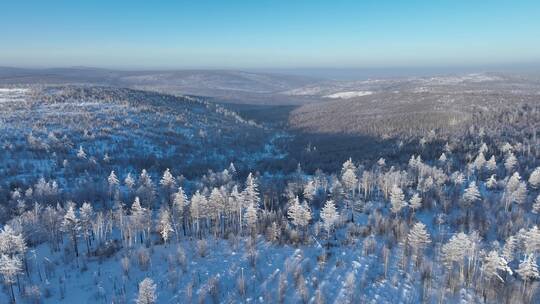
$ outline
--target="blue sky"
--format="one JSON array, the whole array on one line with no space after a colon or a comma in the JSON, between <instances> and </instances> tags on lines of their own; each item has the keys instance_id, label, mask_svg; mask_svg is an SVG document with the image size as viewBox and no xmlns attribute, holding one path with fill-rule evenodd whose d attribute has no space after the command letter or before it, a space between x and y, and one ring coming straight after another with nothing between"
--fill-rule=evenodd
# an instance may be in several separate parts
<instances>
[{"instance_id":1,"label":"blue sky","mask_svg":"<svg viewBox=\"0 0 540 304\"><path fill-rule=\"evenodd\" d=\"M190 1L107 1L101 0L81 1L5 0L0 5L0 66L87 66L129 68L285 68L334 67L338 68L490 65L540 62L540 1L455 0L403 1L316 1L290 0L212 1L208 0Z\"/></svg>"}]
</instances>

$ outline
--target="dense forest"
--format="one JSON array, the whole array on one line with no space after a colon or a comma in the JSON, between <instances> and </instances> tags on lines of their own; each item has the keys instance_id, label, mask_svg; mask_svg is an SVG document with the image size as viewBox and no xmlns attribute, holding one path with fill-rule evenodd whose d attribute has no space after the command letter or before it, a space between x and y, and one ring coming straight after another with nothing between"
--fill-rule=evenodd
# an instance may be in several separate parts
<instances>
[{"instance_id":1,"label":"dense forest","mask_svg":"<svg viewBox=\"0 0 540 304\"><path fill-rule=\"evenodd\" d=\"M539 303L540 205L540 105L536 94L504 95L455 93L457 101L423 112L418 109L444 99L440 93L404 93L395 98L375 93L345 101L295 107L232 106L197 96L177 96L154 92L110 87L70 85L66 86L27 86L0 90L0 273L3 285L0 303L158 303ZM356 114L373 98L380 100L373 113Z\"/></svg>"}]
</instances>

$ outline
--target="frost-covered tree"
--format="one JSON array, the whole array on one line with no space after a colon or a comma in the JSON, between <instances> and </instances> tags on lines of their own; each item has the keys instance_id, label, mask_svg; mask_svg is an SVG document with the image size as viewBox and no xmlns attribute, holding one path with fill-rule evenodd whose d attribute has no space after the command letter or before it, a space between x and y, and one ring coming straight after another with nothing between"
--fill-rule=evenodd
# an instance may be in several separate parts
<instances>
[{"instance_id":1,"label":"frost-covered tree","mask_svg":"<svg viewBox=\"0 0 540 304\"><path fill-rule=\"evenodd\" d=\"M540 277L538 269L536 262L536 259L534 255L528 254L530 255L526 255L519 265L518 270L517 268L516 273L520 276L524 283L524 290L526 289L527 283L531 281Z\"/></svg>"},{"instance_id":2,"label":"frost-covered tree","mask_svg":"<svg viewBox=\"0 0 540 304\"><path fill-rule=\"evenodd\" d=\"M18 256L23 257L27 249L26 241L23 236L20 232L16 232L10 225L5 225L3 229L0 232L0 254L4 254L10 257Z\"/></svg>"},{"instance_id":3,"label":"frost-covered tree","mask_svg":"<svg viewBox=\"0 0 540 304\"><path fill-rule=\"evenodd\" d=\"M496 278L502 282L505 280L501 277L500 272L505 272L512 275L512 271L508 265L508 261L504 257L500 256L496 250L492 250L486 257L484 257L483 263L481 269L482 273L486 279L491 280L492 278Z\"/></svg>"},{"instance_id":4,"label":"frost-covered tree","mask_svg":"<svg viewBox=\"0 0 540 304\"><path fill-rule=\"evenodd\" d=\"M494 174L490 176L486 182L486 187L489 189L493 189L497 187L497 181Z\"/></svg>"},{"instance_id":5,"label":"frost-covered tree","mask_svg":"<svg viewBox=\"0 0 540 304\"><path fill-rule=\"evenodd\" d=\"M313 180L309 180L304 187L303 192L303 197L307 200L311 202L312 201L314 197L316 192L316 188Z\"/></svg>"},{"instance_id":6,"label":"frost-covered tree","mask_svg":"<svg viewBox=\"0 0 540 304\"><path fill-rule=\"evenodd\" d=\"M352 170L353 172L357 170L357 168L354 164L351 157L349 159L345 161L342 165L341 171L341 175L342 175L348 170Z\"/></svg>"},{"instance_id":7,"label":"frost-covered tree","mask_svg":"<svg viewBox=\"0 0 540 304\"><path fill-rule=\"evenodd\" d=\"M311 212L309 208L306 203L300 204L299 198L297 196L291 203L288 209L287 216L291 220L292 224L298 228L305 228L308 224L311 219Z\"/></svg>"},{"instance_id":8,"label":"frost-covered tree","mask_svg":"<svg viewBox=\"0 0 540 304\"><path fill-rule=\"evenodd\" d=\"M139 186L136 191L137 195L145 206L151 206L154 200L156 191L150 175L145 169L143 169L138 180Z\"/></svg>"},{"instance_id":9,"label":"frost-covered tree","mask_svg":"<svg viewBox=\"0 0 540 304\"><path fill-rule=\"evenodd\" d=\"M399 213L400 212L402 208L406 207L407 203L404 199L405 197L401 188L394 184L392 187L390 195L390 200L391 206L390 210L395 214Z\"/></svg>"},{"instance_id":10,"label":"frost-covered tree","mask_svg":"<svg viewBox=\"0 0 540 304\"><path fill-rule=\"evenodd\" d=\"M146 223L148 219L148 210L142 206L139 197L135 197L135 199L131 207L131 214L130 218L132 226L135 231L135 234L139 234L140 241L142 244L144 240Z\"/></svg>"},{"instance_id":11,"label":"frost-covered tree","mask_svg":"<svg viewBox=\"0 0 540 304\"><path fill-rule=\"evenodd\" d=\"M193 222L194 222L196 230L196 233L199 234L200 230L200 219L206 217L206 214L205 214L207 202L205 196L203 195L198 191L196 191L196 193L191 197L190 208L190 214Z\"/></svg>"},{"instance_id":12,"label":"frost-covered tree","mask_svg":"<svg viewBox=\"0 0 540 304\"><path fill-rule=\"evenodd\" d=\"M456 171L451 175L451 179L454 184L458 186L462 186L465 181L465 177L463 174L463 173Z\"/></svg>"},{"instance_id":13,"label":"frost-covered tree","mask_svg":"<svg viewBox=\"0 0 540 304\"><path fill-rule=\"evenodd\" d=\"M87 155L82 146L80 146L77 152L77 157L81 159L86 159L87 157Z\"/></svg>"},{"instance_id":14,"label":"frost-covered tree","mask_svg":"<svg viewBox=\"0 0 540 304\"><path fill-rule=\"evenodd\" d=\"M478 171L482 170L482 169L486 163L486 160L484 155L483 152L480 152L474 161L474 166Z\"/></svg>"},{"instance_id":15,"label":"frost-covered tree","mask_svg":"<svg viewBox=\"0 0 540 304\"><path fill-rule=\"evenodd\" d=\"M131 174L132 173L128 173L125 179L124 178L124 183L128 189L133 189L133 188L135 185L135 181Z\"/></svg>"},{"instance_id":16,"label":"frost-covered tree","mask_svg":"<svg viewBox=\"0 0 540 304\"><path fill-rule=\"evenodd\" d=\"M79 209L80 221L81 233L86 243L87 253L90 254L91 239L94 216L94 211L92 205L85 201Z\"/></svg>"},{"instance_id":17,"label":"frost-covered tree","mask_svg":"<svg viewBox=\"0 0 540 304\"><path fill-rule=\"evenodd\" d=\"M488 161L487 159L486 165L485 163L486 169L490 172L492 172L496 170L497 168L497 163L494 155L492 155Z\"/></svg>"},{"instance_id":18,"label":"frost-covered tree","mask_svg":"<svg viewBox=\"0 0 540 304\"><path fill-rule=\"evenodd\" d=\"M422 199L419 195L418 193L414 193L409 202L409 204L410 208L414 211L421 208L422 206Z\"/></svg>"},{"instance_id":19,"label":"frost-covered tree","mask_svg":"<svg viewBox=\"0 0 540 304\"><path fill-rule=\"evenodd\" d=\"M242 192L242 196L244 200L244 205L250 207L248 206L253 205L253 208L259 209L260 198L259 195L258 184L255 178L252 174L253 173L249 173L248 177L246 178L245 187L244 191Z\"/></svg>"},{"instance_id":20,"label":"frost-covered tree","mask_svg":"<svg viewBox=\"0 0 540 304\"><path fill-rule=\"evenodd\" d=\"M109 187L109 193L111 201L116 195L117 197L118 191L119 181L116 175L114 170L112 170L107 179Z\"/></svg>"},{"instance_id":21,"label":"frost-covered tree","mask_svg":"<svg viewBox=\"0 0 540 304\"><path fill-rule=\"evenodd\" d=\"M80 224L79 220L76 215L74 207L74 203L72 203L67 205L69 205L65 215L62 222L62 227L63 231L67 233L71 240L73 247L75 253L77 257L79 256L78 245L78 237L80 229Z\"/></svg>"},{"instance_id":22,"label":"frost-covered tree","mask_svg":"<svg viewBox=\"0 0 540 304\"><path fill-rule=\"evenodd\" d=\"M245 207L244 202L242 195L243 194L238 191L238 189L237 185L234 185L232 189L228 198L228 205L230 208L231 213L236 214L235 219L238 229L241 234L243 222L243 208Z\"/></svg>"},{"instance_id":23,"label":"frost-covered tree","mask_svg":"<svg viewBox=\"0 0 540 304\"><path fill-rule=\"evenodd\" d=\"M464 192L463 196L463 200L468 207L481 199L481 195L479 191L475 181L472 181Z\"/></svg>"},{"instance_id":24,"label":"frost-covered tree","mask_svg":"<svg viewBox=\"0 0 540 304\"><path fill-rule=\"evenodd\" d=\"M332 200L328 200L323 207L320 212L320 216L323 222L324 227L327 232L329 238L331 232L338 218L338 215L335 204Z\"/></svg>"},{"instance_id":25,"label":"frost-covered tree","mask_svg":"<svg viewBox=\"0 0 540 304\"><path fill-rule=\"evenodd\" d=\"M138 295L136 301L137 304L152 304L156 303L157 299L156 289L157 287L153 280L150 278L145 278L144 280L139 283L139 290Z\"/></svg>"},{"instance_id":26,"label":"frost-covered tree","mask_svg":"<svg viewBox=\"0 0 540 304\"><path fill-rule=\"evenodd\" d=\"M412 248L415 256L421 256L422 251L431 243L431 239L429 233L427 232L425 224L421 222L417 222L412 228L409 232L407 239L409 244Z\"/></svg>"},{"instance_id":27,"label":"frost-covered tree","mask_svg":"<svg viewBox=\"0 0 540 304\"><path fill-rule=\"evenodd\" d=\"M507 171L508 172L512 172L516 166L517 164L517 159L513 153L511 152L510 152L505 160L505 161L504 165Z\"/></svg>"},{"instance_id":28,"label":"frost-covered tree","mask_svg":"<svg viewBox=\"0 0 540 304\"><path fill-rule=\"evenodd\" d=\"M453 269L455 263L459 266L460 278L463 278L464 272L465 262L465 258L469 255L470 251L473 246L473 242L465 233L459 233L452 236L448 243L444 244L441 249L441 253L443 262L445 266L449 269Z\"/></svg>"},{"instance_id":29,"label":"frost-covered tree","mask_svg":"<svg viewBox=\"0 0 540 304\"><path fill-rule=\"evenodd\" d=\"M182 187L179 187L176 193L173 194L172 218L172 221L177 238L179 237L180 225L185 224L185 210L189 203L188 199Z\"/></svg>"},{"instance_id":30,"label":"frost-covered tree","mask_svg":"<svg viewBox=\"0 0 540 304\"><path fill-rule=\"evenodd\" d=\"M248 205L245 211L244 219L248 227L253 230L256 226L258 218L258 213L257 209L253 203L252 203Z\"/></svg>"},{"instance_id":31,"label":"frost-covered tree","mask_svg":"<svg viewBox=\"0 0 540 304\"><path fill-rule=\"evenodd\" d=\"M358 187L358 179L356 173L356 168L350 159L344 163L342 168L341 183L343 187L344 192L346 196L345 204L351 216L351 219L354 223L354 218L353 201L355 197L355 191ZM331 197L336 201L338 200L338 197Z\"/></svg>"},{"instance_id":32,"label":"frost-covered tree","mask_svg":"<svg viewBox=\"0 0 540 304\"><path fill-rule=\"evenodd\" d=\"M532 188L536 189L540 188L540 167L537 167L531 174L528 181Z\"/></svg>"},{"instance_id":33,"label":"frost-covered tree","mask_svg":"<svg viewBox=\"0 0 540 304\"><path fill-rule=\"evenodd\" d=\"M162 208L160 211L159 216L159 220L158 231L164 242L165 243L167 243L170 237L171 233L175 232L174 231L173 226L171 220L171 216L169 210L166 208Z\"/></svg>"},{"instance_id":34,"label":"frost-covered tree","mask_svg":"<svg viewBox=\"0 0 540 304\"><path fill-rule=\"evenodd\" d=\"M523 231L523 233L521 237L523 241L525 252L528 254L532 254L537 255L540 251L540 230L537 226L533 226L533 227L526 231Z\"/></svg>"},{"instance_id":35,"label":"frost-covered tree","mask_svg":"<svg viewBox=\"0 0 540 304\"><path fill-rule=\"evenodd\" d=\"M212 206L210 214L210 217L216 221L220 222L219 221L220 216L225 213L227 205L227 200L224 194L219 188L215 187L216 188L213 188L209 197L209 202L210 202Z\"/></svg>"},{"instance_id":36,"label":"frost-covered tree","mask_svg":"<svg viewBox=\"0 0 540 304\"><path fill-rule=\"evenodd\" d=\"M512 194L512 201L518 204L523 204L526 200L528 191L526 185L526 183L522 181L523 182L520 182L518 187Z\"/></svg>"},{"instance_id":37,"label":"frost-covered tree","mask_svg":"<svg viewBox=\"0 0 540 304\"><path fill-rule=\"evenodd\" d=\"M162 191L162 199L169 204L171 203L173 193L176 188L176 180L173 176L168 168L164 171L164 172L161 179L159 183L161 187Z\"/></svg>"},{"instance_id":38,"label":"frost-covered tree","mask_svg":"<svg viewBox=\"0 0 540 304\"><path fill-rule=\"evenodd\" d=\"M114 170L112 170L108 177L107 182L108 180L109 187L117 187L119 185L119 181L116 175Z\"/></svg>"},{"instance_id":39,"label":"frost-covered tree","mask_svg":"<svg viewBox=\"0 0 540 304\"><path fill-rule=\"evenodd\" d=\"M506 240L502 250L502 257L509 263L514 260L517 244L517 239L513 236L509 236Z\"/></svg>"},{"instance_id":40,"label":"frost-covered tree","mask_svg":"<svg viewBox=\"0 0 540 304\"><path fill-rule=\"evenodd\" d=\"M175 188L176 186L176 180L175 180L168 167L164 172L160 181L160 185L163 187L168 188Z\"/></svg>"},{"instance_id":41,"label":"frost-covered tree","mask_svg":"<svg viewBox=\"0 0 540 304\"><path fill-rule=\"evenodd\" d=\"M507 210L510 204L510 203L514 202L520 204L524 202L527 196L527 192L526 183L523 181L521 181L521 177L518 172L515 172L508 180L506 184L504 195L505 207Z\"/></svg>"},{"instance_id":42,"label":"frost-covered tree","mask_svg":"<svg viewBox=\"0 0 540 304\"><path fill-rule=\"evenodd\" d=\"M445 153L443 152L440 156L438 160L442 163L445 163L447 161L447 157Z\"/></svg>"},{"instance_id":43,"label":"frost-covered tree","mask_svg":"<svg viewBox=\"0 0 540 304\"><path fill-rule=\"evenodd\" d=\"M11 302L15 304L15 296L13 288L13 284L17 281L16 279L18 275L22 272L22 263L21 259L17 256L11 257L5 254L0 254L0 274L2 275L4 283L9 287L11 295Z\"/></svg>"},{"instance_id":44,"label":"frost-covered tree","mask_svg":"<svg viewBox=\"0 0 540 304\"><path fill-rule=\"evenodd\" d=\"M540 193L536 198L533 204L532 208L532 212L536 214L539 214L540 212Z\"/></svg>"}]
</instances>

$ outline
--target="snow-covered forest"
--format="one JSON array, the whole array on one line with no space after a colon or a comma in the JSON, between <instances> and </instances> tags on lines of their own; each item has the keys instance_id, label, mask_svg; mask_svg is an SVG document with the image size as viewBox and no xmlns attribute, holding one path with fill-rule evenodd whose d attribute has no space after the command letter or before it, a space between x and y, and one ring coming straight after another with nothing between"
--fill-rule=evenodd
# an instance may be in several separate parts
<instances>
[{"instance_id":1,"label":"snow-covered forest","mask_svg":"<svg viewBox=\"0 0 540 304\"><path fill-rule=\"evenodd\" d=\"M458 303L540 303L540 138L540 106L538 93L495 94L481 89L452 102L437 94L407 92L388 99L378 93L337 95L328 104L297 109L288 126L246 118L238 111L197 96L175 96L147 91L95 86L13 86L0 90L0 247L1 303ZM415 109L436 99L437 116L417 112L398 116L392 105L382 104L368 120L355 119L348 133L361 133L376 139L317 146L314 133L320 132L325 140L352 118L343 114L368 99L379 98L403 106L402 99L414 100ZM304 134L294 126L299 121L308 126L310 142L301 142ZM356 145L369 150L369 154L350 148Z\"/></svg>"}]
</instances>

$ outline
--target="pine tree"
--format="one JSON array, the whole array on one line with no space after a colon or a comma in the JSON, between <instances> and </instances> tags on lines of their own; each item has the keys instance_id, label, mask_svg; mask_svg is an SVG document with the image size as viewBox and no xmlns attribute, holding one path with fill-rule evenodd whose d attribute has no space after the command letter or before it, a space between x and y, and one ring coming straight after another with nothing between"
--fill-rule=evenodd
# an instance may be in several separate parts
<instances>
[{"instance_id":1,"label":"pine tree","mask_svg":"<svg viewBox=\"0 0 540 304\"><path fill-rule=\"evenodd\" d=\"M343 174L341 180L342 183L346 191L352 195L354 195L354 191L358 185L358 180L355 172L351 169L347 169Z\"/></svg>"},{"instance_id":2,"label":"pine tree","mask_svg":"<svg viewBox=\"0 0 540 304\"><path fill-rule=\"evenodd\" d=\"M237 171L233 163L231 162L227 170L228 170L229 173L231 173L231 175L235 176L237 173Z\"/></svg>"},{"instance_id":3,"label":"pine tree","mask_svg":"<svg viewBox=\"0 0 540 304\"><path fill-rule=\"evenodd\" d=\"M172 226L170 213L168 209L163 207L160 211L159 216L159 225L158 230L165 244L166 243L167 243L170 237L170 233L174 232L173 226Z\"/></svg>"},{"instance_id":4,"label":"pine tree","mask_svg":"<svg viewBox=\"0 0 540 304\"><path fill-rule=\"evenodd\" d=\"M298 199L300 198L296 197L289 206L288 211L288 217L291 221L293 225L300 229L306 228L312 218L311 211L309 207L305 201L302 205Z\"/></svg>"},{"instance_id":5,"label":"pine tree","mask_svg":"<svg viewBox=\"0 0 540 304\"><path fill-rule=\"evenodd\" d=\"M502 282L505 280L500 276L499 271L506 272L512 276L512 271L508 265L507 260L503 257L499 256L498 252L495 250L493 250L484 258L481 270L484 276L489 280L496 278Z\"/></svg>"},{"instance_id":6,"label":"pine tree","mask_svg":"<svg viewBox=\"0 0 540 304\"><path fill-rule=\"evenodd\" d=\"M316 188L313 181L311 179L305 186L303 190L303 196L306 200L311 202L312 201L314 197L316 192Z\"/></svg>"},{"instance_id":7,"label":"pine tree","mask_svg":"<svg viewBox=\"0 0 540 304\"><path fill-rule=\"evenodd\" d=\"M125 179L124 180L125 185L130 189L132 189L135 185L135 181L131 175L131 173L128 173Z\"/></svg>"},{"instance_id":8,"label":"pine tree","mask_svg":"<svg viewBox=\"0 0 540 304\"><path fill-rule=\"evenodd\" d=\"M502 257L504 257L507 262L510 262L514 260L514 255L516 250L517 242L516 238L513 236L509 236L506 240L502 250Z\"/></svg>"},{"instance_id":9,"label":"pine tree","mask_svg":"<svg viewBox=\"0 0 540 304\"><path fill-rule=\"evenodd\" d=\"M23 257L27 249L27 246L24 238L22 234L15 231L11 226L6 224L2 230L0 230L0 254L4 254L11 258L15 256Z\"/></svg>"},{"instance_id":10,"label":"pine tree","mask_svg":"<svg viewBox=\"0 0 540 304\"><path fill-rule=\"evenodd\" d=\"M147 214L147 209L141 206L141 203L139 197L135 197L135 199L131 207L131 222L134 228L136 233L139 233L140 238L140 242L143 243L144 239L144 230Z\"/></svg>"},{"instance_id":11,"label":"pine tree","mask_svg":"<svg viewBox=\"0 0 540 304\"><path fill-rule=\"evenodd\" d=\"M463 275L465 258L470 251L470 249L473 245L471 239L466 234L462 233L458 233L451 237L451 238L447 243L443 245L441 250L442 258L444 264L448 269L452 269L454 262L458 264L460 268L460 272L461 278Z\"/></svg>"},{"instance_id":12,"label":"pine tree","mask_svg":"<svg viewBox=\"0 0 540 304\"><path fill-rule=\"evenodd\" d=\"M540 188L540 167L537 167L531 174L528 181L533 188L536 189Z\"/></svg>"},{"instance_id":13,"label":"pine tree","mask_svg":"<svg viewBox=\"0 0 540 304\"><path fill-rule=\"evenodd\" d=\"M445 153L443 152L440 156L438 160L442 163L445 163L447 161L447 157Z\"/></svg>"},{"instance_id":14,"label":"pine tree","mask_svg":"<svg viewBox=\"0 0 540 304\"><path fill-rule=\"evenodd\" d=\"M138 296L136 300L136 304L152 304L156 303L157 299L156 288L157 287L153 280L150 278L145 278L144 280L139 283L139 289Z\"/></svg>"},{"instance_id":15,"label":"pine tree","mask_svg":"<svg viewBox=\"0 0 540 304\"><path fill-rule=\"evenodd\" d=\"M452 181L455 185L460 186L465 182L465 178L463 174L463 173L456 171L451 176Z\"/></svg>"},{"instance_id":16,"label":"pine tree","mask_svg":"<svg viewBox=\"0 0 540 304\"><path fill-rule=\"evenodd\" d=\"M540 212L540 193L536 198L536 199L532 207L532 212L536 214L539 214Z\"/></svg>"},{"instance_id":17,"label":"pine tree","mask_svg":"<svg viewBox=\"0 0 540 304\"><path fill-rule=\"evenodd\" d=\"M254 229L256 226L258 218L258 212L256 207L252 203L247 206L245 213L244 218L248 227L252 229Z\"/></svg>"},{"instance_id":18,"label":"pine tree","mask_svg":"<svg viewBox=\"0 0 540 304\"><path fill-rule=\"evenodd\" d=\"M492 155L488 161L486 163L486 167L489 172L492 172L496 170L497 168L497 163L494 155Z\"/></svg>"},{"instance_id":19,"label":"pine tree","mask_svg":"<svg viewBox=\"0 0 540 304\"><path fill-rule=\"evenodd\" d=\"M412 248L415 255L421 255L422 252L431 242L430 236L426 229L425 223L417 222L409 232L407 239L409 244Z\"/></svg>"},{"instance_id":20,"label":"pine tree","mask_svg":"<svg viewBox=\"0 0 540 304\"><path fill-rule=\"evenodd\" d=\"M13 285L16 281L17 276L22 272L22 263L20 257L16 256L11 257L5 254L0 254L0 273L2 276L5 283L9 286L11 293L11 302L15 304L15 297L13 287Z\"/></svg>"},{"instance_id":21,"label":"pine tree","mask_svg":"<svg viewBox=\"0 0 540 304\"><path fill-rule=\"evenodd\" d=\"M210 217L215 220L218 220L221 215L225 213L225 209L227 205L227 203L225 197L221 191L221 190L216 187L212 189L209 199L209 201L212 207L211 213Z\"/></svg>"},{"instance_id":22,"label":"pine tree","mask_svg":"<svg viewBox=\"0 0 540 304\"><path fill-rule=\"evenodd\" d=\"M84 202L82 206L81 206L79 210L80 218L80 225L82 234L85 240L87 249L87 253L90 254L91 236L94 217L94 211L92 206L88 202Z\"/></svg>"},{"instance_id":23,"label":"pine tree","mask_svg":"<svg viewBox=\"0 0 540 304\"><path fill-rule=\"evenodd\" d=\"M523 182L520 182L518 187L512 194L512 201L518 204L523 204L525 201L527 197L527 193L528 191L526 185L526 183L522 181Z\"/></svg>"},{"instance_id":24,"label":"pine tree","mask_svg":"<svg viewBox=\"0 0 540 304\"><path fill-rule=\"evenodd\" d=\"M401 210L401 209L407 205L406 201L404 199L404 195L402 189L400 188L395 184L394 184L391 190L390 197L391 208L390 209L394 214L398 214Z\"/></svg>"},{"instance_id":25,"label":"pine tree","mask_svg":"<svg viewBox=\"0 0 540 304\"><path fill-rule=\"evenodd\" d=\"M242 216L243 218L243 209L245 206L244 204L245 202L243 198L241 193L239 193L238 188L235 184L233 187L229 196L229 202L228 204L231 209L231 212L235 214L238 218L237 221L238 227L240 234L242 231L243 221Z\"/></svg>"},{"instance_id":26,"label":"pine tree","mask_svg":"<svg viewBox=\"0 0 540 304\"><path fill-rule=\"evenodd\" d=\"M175 188L176 186L176 180L175 180L168 167L164 172L160 181L160 185L165 188Z\"/></svg>"},{"instance_id":27,"label":"pine tree","mask_svg":"<svg viewBox=\"0 0 540 304\"><path fill-rule=\"evenodd\" d=\"M486 163L486 160L484 155L483 152L480 152L474 161L474 165L477 171L478 169L478 171L482 170L482 169Z\"/></svg>"},{"instance_id":28,"label":"pine tree","mask_svg":"<svg viewBox=\"0 0 540 304\"><path fill-rule=\"evenodd\" d=\"M108 178L109 190L110 199L112 200L118 193L118 189L119 181L114 171L115 170L112 170Z\"/></svg>"},{"instance_id":29,"label":"pine tree","mask_svg":"<svg viewBox=\"0 0 540 304\"><path fill-rule=\"evenodd\" d=\"M244 206L248 206L252 205L254 209L258 209L260 201L257 181L256 180L250 172L246 180L246 185L244 190L242 194L242 196L244 200Z\"/></svg>"},{"instance_id":30,"label":"pine tree","mask_svg":"<svg viewBox=\"0 0 540 304\"><path fill-rule=\"evenodd\" d=\"M524 202L527 196L527 190L525 182L521 181L521 177L517 171L508 179L505 189L504 196L505 204L506 209L508 209L509 204L513 202L520 204Z\"/></svg>"},{"instance_id":31,"label":"pine tree","mask_svg":"<svg viewBox=\"0 0 540 304\"><path fill-rule=\"evenodd\" d=\"M536 226L534 226L531 228L522 235L523 243L525 248L525 252L528 254L532 254L536 255L540 250L540 229Z\"/></svg>"},{"instance_id":32,"label":"pine tree","mask_svg":"<svg viewBox=\"0 0 540 304\"><path fill-rule=\"evenodd\" d=\"M472 181L469 185L468 187L465 191L463 195L463 201L469 206L478 201L481 199L481 195L476 185L476 181Z\"/></svg>"},{"instance_id":33,"label":"pine tree","mask_svg":"<svg viewBox=\"0 0 540 304\"><path fill-rule=\"evenodd\" d=\"M87 157L87 155L82 146L80 146L77 153L77 157L81 159L86 159Z\"/></svg>"},{"instance_id":34,"label":"pine tree","mask_svg":"<svg viewBox=\"0 0 540 304\"><path fill-rule=\"evenodd\" d=\"M109 187L117 187L119 185L119 181L116 175L114 170L112 170L107 180L108 181Z\"/></svg>"},{"instance_id":35,"label":"pine tree","mask_svg":"<svg viewBox=\"0 0 540 304\"><path fill-rule=\"evenodd\" d=\"M62 228L64 232L68 233L71 239L72 245L73 243L75 253L78 258L79 254L77 240L79 234L80 226L79 220L76 216L73 203L70 203L62 222Z\"/></svg>"},{"instance_id":36,"label":"pine tree","mask_svg":"<svg viewBox=\"0 0 540 304\"><path fill-rule=\"evenodd\" d=\"M206 198L199 191L195 191L197 192L191 197L190 208L190 214L196 226L196 233L199 234L200 230L200 220L205 217L205 206L207 205L206 200Z\"/></svg>"},{"instance_id":37,"label":"pine tree","mask_svg":"<svg viewBox=\"0 0 540 304\"><path fill-rule=\"evenodd\" d=\"M508 172L512 172L516 166L517 164L517 159L513 153L511 151L505 161L504 165L507 171Z\"/></svg>"},{"instance_id":38,"label":"pine tree","mask_svg":"<svg viewBox=\"0 0 540 304\"><path fill-rule=\"evenodd\" d=\"M521 277L524 282L524 290L525 290L528 282L538 278L540 277L534 255L529 254L525 256L523 261L520 263L518 268L515 272Z\"/></svg>"},{"instance_id":39,"label":"pine tree","mask_svg":"<svg viewBox=\"0 0 540 304\"><path fill-rule=\"evenodd\" d=\"M486 187L489 189L495 189L493 188L497 187L497 181L494 174L490 176L486 182Z\"/></svg>"},{"instance_id":40,"label":"pine tree","mask_svg":"<svg viewBox=\"0 0 540 304\"><path fill-rule=\"evenodd\" d=\"M291 220L294 226L298 226L300 225L297 223L301 223L301 207L300 202L298 196L296 196L289 204L288 210L287 211L287 215L290 220Z\"/></svg>"},{"instance_id":41,"label":"pine tree","mask_svg":"<svg viewBox=\"0 0 540 304\"><path fill-rule=\"evenodd\" d=\"M144 203L146 207L150 206L153 202L156 194L154 183L153 183L151 178L147 171L143 169L140 175L139 180L139 187L136 192L143 204Z\"/></svg>"},{"instance_id":42,"label":"pine tree","mask_svg":"<svg viewBox=\"0 0 540 304\"><path fill-rule=\"evenodd\" d=\"M352 158L350 158L342 164L341 175L342 175L348 170L352 170L354 173L357 169L357 168L354 164L352 160Z\"/></svg>"},{"instance_id":43,"label":"pine tree","mask_svg":"<svg viewBox=\"0 0 540 304\"><path fill-rule=\"evenodd\" d=\"M331 232L338 218L338 214L334 203L332 200L328 200L320 212L320 216L323 222L324 227L327 232L329 238Z\"/></svg>"},{"instance_id":44,"label":"pine tree","mask_svg":"<svg viewBox=\"0 0 540 304\"><path fill-rule=\"evenodd\" d=\"M184 220L184 212L186 208L189 204L187 197L182 187L179 187L177 192L173 196L172 217L172 221L176 234L177 240L179 236L179 230L180 230L179 226Z\"/></svg>"},{"instance_id":45,"label":"pine tree","mask_svg":"<svg viewBox=\"0 0 540 304\"><path fill-rule=\"evenodd\" d=\"M418 209L422 207L422 199L419 195L418 193L414 193L409 202L409 205L412 210L413 208L413 211L417 211L415 210Z\"/></svg>"}]
</instances>

